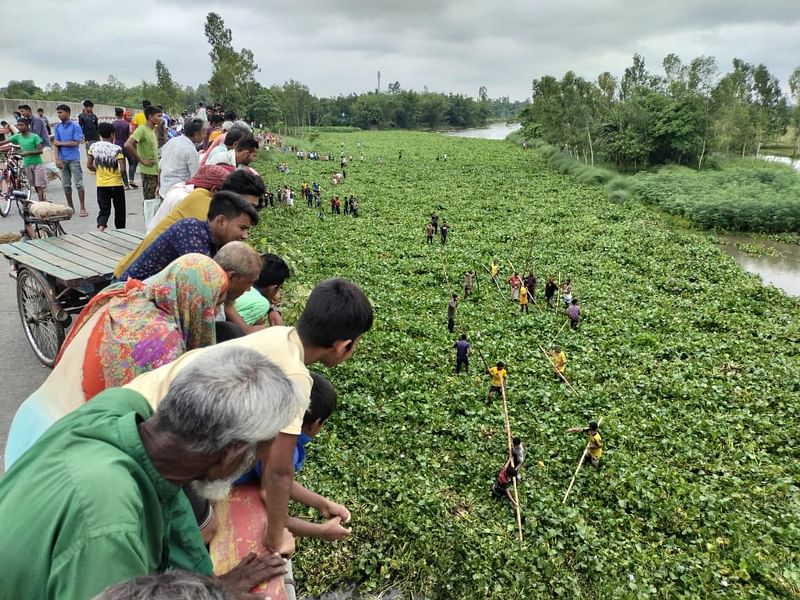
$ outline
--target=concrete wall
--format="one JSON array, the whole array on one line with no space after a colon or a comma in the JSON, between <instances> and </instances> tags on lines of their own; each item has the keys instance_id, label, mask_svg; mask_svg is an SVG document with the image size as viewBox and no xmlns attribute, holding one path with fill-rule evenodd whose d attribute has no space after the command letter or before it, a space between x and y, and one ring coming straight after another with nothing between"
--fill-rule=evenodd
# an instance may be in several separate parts
<instances>
[{"instance_id":1,"label":"concrete wall","mask_svg":"<svg viewBox=\"0 0 800 600\"><path fill-rule=\"evenodd\" d=\"M43 108L45 115L51 124L58 122L56 111L56 107L61 104L65 104L71 107L73 118L77 118L77 116L83 109L81 102L69 102L36 100L10 99L0 98L0 120L5 120L10 123L14 123L14 113L19 105L24 104L28 104L32 109L35 115L38 108ZM115 120L115 106L99 104L94 104L94 111L99 120ZM132 110L134 114L140 110Z\"/></svg>"}]
</instances>

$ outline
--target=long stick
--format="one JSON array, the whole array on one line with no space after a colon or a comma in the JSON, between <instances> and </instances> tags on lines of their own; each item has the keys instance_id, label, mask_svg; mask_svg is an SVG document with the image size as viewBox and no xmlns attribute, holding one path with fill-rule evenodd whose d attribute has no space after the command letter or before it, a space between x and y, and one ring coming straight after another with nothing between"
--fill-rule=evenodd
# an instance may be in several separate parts
<instances>
[{"instance_id":1,"label":"long stick","mask_svg":"<svg viewBox=\"0 0 800 600\"><path fill-rule=\"evenodd\" d=\"M507 437L509 458L513 463L512 443L512 439L506 394L504 380L501 384L501 389ZM518 494L515 476L512 480L514 493L516 517L517 521L520 548L522 547L523 541L523 537L521 517Z\"/></svg>"},{"instance_id":2,"label":"long stick","mask_svg":"<svg viewBox=\"0 0 800 600\"><path fill-rule=\"evenodd\" d=\"M512 273L515 272L516 272L516 270L513 264L510 259L507 259L512 269Z\"/></svg>"},{"instance_id":3,"label":"long stick","mask_svg":"<svg viewBox=\"0 0 800 600\"><path fill-rule=\"evenodd\" d=\"M565 494L562 504L566 503L567 498L573 486L576 479L578 473L582 465L586 455L589 449L589 445L592 441L588 441L586 446L576 469L569 486ZM602 423L603 417L598 420L598 427Z\"/></svg>"},{"instance_id":4,"label":"long stick","mask_svg":"<svg viewBox=\"0 0 800 600\"><path fill-rule=\"evenodd\" d=\"M545 351L540 345L539 348L541 351L548 359L555 372L573 392L577 394L577 392L575 389L561 372L557 368L550 354Z\"/></svg>"},{"instance_id":5,"label":"long stick","mask_svg":"<svg viewBox=\"0 0 800 600\"><path fill-rule=\"evenodd\" d=\"M566 325L571 320L567 319L559 330L558 332L551 341L550 344L553 344L559 335Z\"/></svg>"},{"instance_id":6,"label":"long stick","mask_svg":"<svg viewBox=\"0 0 800 600\"><path fill-rule=\"evenodd\" d=\"M444 272L445 278L449 292L452 293L452 287L450 284L446 269L443 250L442 249L441 259L443 271Z\"/></svg>"},{"instance_id":7,"label":"long stick","mask_svg":"<svg viewBox=\"0 0 800 600\"><path fill-rule=\"evenodd\" d=\"M486 270L489 275L490 273L490 277L495 284L498 290L501 294L502 296L502 290L501 290L496 278L491 275L491 271L484 265L482 265L485 270Z\"/></svg>"}]
</instances>

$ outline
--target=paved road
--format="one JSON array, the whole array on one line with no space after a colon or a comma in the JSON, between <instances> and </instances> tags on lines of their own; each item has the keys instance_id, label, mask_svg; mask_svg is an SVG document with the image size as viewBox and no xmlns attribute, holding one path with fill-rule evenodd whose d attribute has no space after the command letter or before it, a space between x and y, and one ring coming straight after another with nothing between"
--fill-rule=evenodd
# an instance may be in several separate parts
<instances>
[{"instance_id":1,"label":"paved road","mask_svg":"<svg viewBox=\"0 0 800 600\"><path fill-rule=\"evenodd\" d=\"M4 259L0 259L0 347L3 351L0 365L0 450L4 451L10 423L19 404L44 381L51 371L39 362L28 344L21 326L17 307L15 280L9 277L9 265ZM84 218L74 216L72 220L62 223L68 234L92 231L96 226L97 207L94 175L84 168L84 180L86 188L86 207L91 216ZM140 189L126 192L127 216L127 227L143 231L142 196ZM18 232L23 222L12 205L12 212L4 219L0 219L0 232ZM51 181L46 193L49 201L66 204L64 194L59 180ZM2 473L2 460L0 460L0 473ZM77 208L77 194L74 202ZM113 227L113 215L110 223Z\"/></svg>"}]
</instances>

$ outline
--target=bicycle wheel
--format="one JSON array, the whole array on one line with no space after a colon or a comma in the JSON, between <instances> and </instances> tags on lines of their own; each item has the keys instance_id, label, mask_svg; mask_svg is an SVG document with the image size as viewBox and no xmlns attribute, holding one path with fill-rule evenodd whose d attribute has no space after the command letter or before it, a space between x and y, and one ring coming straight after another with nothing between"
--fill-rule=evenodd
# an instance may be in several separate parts
<instances>
[{"instance_id":1,"label":"bicycle wheel","mask_svg":"<svg viewBox=\"0 0 800 600\"><path fill-rule=\"evenodd\" d=\"M54 229L52 225L43 223L34 226L34 229L37 239L44 239L52 237L56 237L58 234Z\"/></svg>"},{"instance_id":2,"label":"bicycle wheel","mask_svg":"<svg viewBox=\"0 0 800 600\"><path fill-rule=\"evenodd\" d=\"M48 367L54 366L55 361L65 337L65 331L64 324L56 318L50 300L52 295L51 286L40 273L27 267L22 267L17 274L17 302L22 325L29 344L39 360Z\"/></svg>"},{"instance_id":3,"label":"bicycle wheel","mask_svg":"<svg viewBox=\"0 0 800 600\"><path fill-rule=\"evenodd\" d=\"M5 173L0 176L0 216L4 217L8 216L11 207L12 199L11 195L12 191L11 182Z\"/></svg>"}]
</instances>

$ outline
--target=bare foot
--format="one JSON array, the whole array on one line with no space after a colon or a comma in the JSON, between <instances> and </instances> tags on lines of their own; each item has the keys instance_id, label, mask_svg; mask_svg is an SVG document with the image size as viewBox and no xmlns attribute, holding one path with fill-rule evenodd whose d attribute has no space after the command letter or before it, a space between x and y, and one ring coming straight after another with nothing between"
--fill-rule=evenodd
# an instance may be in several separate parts
<instances>
[{"instance_id":1,"label":"bare foot","mask_svg":"<svg viewBox=\"0 0 800 600\"><path fill-rule=\"evenodd\" d=\"M89 215L89 214L85 209L81 209L79 216L82 217L88 217Z\"/></svg>"}]
</instances>

